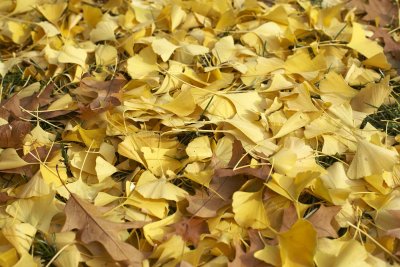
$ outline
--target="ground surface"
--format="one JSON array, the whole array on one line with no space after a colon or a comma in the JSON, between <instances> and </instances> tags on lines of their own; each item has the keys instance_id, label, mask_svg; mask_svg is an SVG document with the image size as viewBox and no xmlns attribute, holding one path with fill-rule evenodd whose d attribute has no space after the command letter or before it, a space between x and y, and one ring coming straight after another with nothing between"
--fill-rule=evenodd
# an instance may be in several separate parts
<instances>
[{"instance_id":1,"label":"ground surface","mask_svg":"<svg viewBox=\"0 0 400 267\"><path fill-rule=\"evenodd\" d=\"M247 266L385 266L399 263L400 213L400 125L398 61L400 57L398 2L372 0L343 2L339 0L258 2L254 0L215 1L39 0L1 0L0 5L0 65L1 87L0 126L0 266Z\"/></svg>"}]
</instances>

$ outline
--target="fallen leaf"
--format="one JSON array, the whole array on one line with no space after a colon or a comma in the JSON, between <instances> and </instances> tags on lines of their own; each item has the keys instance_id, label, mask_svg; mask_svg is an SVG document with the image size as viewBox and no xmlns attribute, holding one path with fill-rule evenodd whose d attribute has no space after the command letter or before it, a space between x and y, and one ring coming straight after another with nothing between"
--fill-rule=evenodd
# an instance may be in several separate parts
<instances>
[{"instance_id":1,"label":"fallen leaf","mask_svg":"<svg viewBox=\"0 0 400 267\"><path fill-rule=\"evenodd\" d=\"M200 235L209 233L208 228L208 226L205 220L200 218L183 218L182 220L178 222L171 225L175 230L174 232L182 237L184 241L189 242L197 246L200 240Z\"/></svg>"},{"instance_id":2,"label":"fallen leaf","mask_svg":"<svg viewBox=\"0 0 400 267\"><path fill-rule=\"evenodd\" d=\"M280 254L282 262L282 266L309 266L313 265L313 260L316 248L317 242L317 234L314 229L311 223L307 222L306 220L300 219L286 232L282 233L278 236L280 250Z\"/></svg>"},{"instance_id":3,"label":"fallen leaf","mask_svg":"<svg viewBox=\"0 0 400 267\"><path fill-rule=\"evenodd\" d=\"M62 230L64 232L78 229L80 236L80 240L85 244L89 244L92 242L99 242L114 260L128 265L139 266L144 258L144 255L137 249L133 246L121 240L118 235L118 232L124 229L141 227L143 225L138 222L131 224L123 223L125 224L114 223L103 219L100 212L94 206L87 202L78 198L78 196L72 194L65 207L66 220Z\"/></svg>"},{"instance_id":4,"label":"fallen leaf","mask_svg":"<svg viewBox=\"0 0 400 267\"><path fill-rule=\"evenodd\" d=\"M334 229L331 223L334 218L335 215L340 211L341 207L337 206L327 207L323 205L321 205L317 211L310 216L308 220L313 226L317 233L318 238L325 237L329 237L336 238L338 237L337 230Z\"/></svg>"}]
</instances>

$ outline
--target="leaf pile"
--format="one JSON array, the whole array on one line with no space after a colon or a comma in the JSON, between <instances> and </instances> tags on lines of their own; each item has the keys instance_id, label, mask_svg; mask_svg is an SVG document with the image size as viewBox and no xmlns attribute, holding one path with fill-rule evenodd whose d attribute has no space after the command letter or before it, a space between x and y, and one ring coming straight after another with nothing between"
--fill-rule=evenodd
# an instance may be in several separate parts
<instances>
[{"instance_id":1,"label":"leaf pile","mask_svg":"<svg viewBox=\"0 0 400 267\"><path fill-rule=\"evenodd\" d=\"M400 82L391 58L398 52L398 11L390 0L382 1L389 12L379 6L380 1L351 1L359 9L349 8L344 0L258 2L254 0L123 1L63 0L4 0L0 2L1 88L0 125L0 241L0 266L293 266L385 266L399 263L400 145L399 109L394 109L391 116L379 117L386 108L398 105ZM376 124L387 118L387 127ZM365 24L375 20L374 29Z\"/></svg>"}]
</instances>

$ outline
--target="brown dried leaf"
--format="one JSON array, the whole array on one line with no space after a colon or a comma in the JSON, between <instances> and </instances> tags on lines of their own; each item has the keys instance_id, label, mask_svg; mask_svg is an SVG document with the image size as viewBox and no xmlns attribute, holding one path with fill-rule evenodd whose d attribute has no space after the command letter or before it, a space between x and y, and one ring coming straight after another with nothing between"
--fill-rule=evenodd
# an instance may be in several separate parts
<instances>
[{"instance_id":1,"label":"brown dried leaf","mask_svg":"<svg viewBox=\"0 0 400 267\"><path fill-rule=\"evenodd\" d=\"M321 205L319 209L313 214L311 216L308 220L311 222L317 232L318 238L327 237L331 237L336 238L338 237L337 232L333 227L331 223L334 218L339 211L341 210L341 206L335 206L327 207L323 205Z\"/></svg>"},{"instance_id":2,"label":"brown dried leaf","mask_svg":"<svg viewBox=\"0 0 400 267\"><path fill-rule=\"evenodd\" d=\"M10 124L7 124L0 126L0 147L3 148L17 148L21 145L25 135L29 133L31 129L31 123L24 121L13 120Z\"/></svg>"},{"instance_id":3,"label":"brown dried leaf","mask_svg":"<svg viewBox=\"0 0 400 267\"><path fill-rule=\"evenodd\" d=\"M228 164L228 168L216 169L214 173L214 177L230 177L238 175L247 175L251 176L265 180L268 178L271 168L267 165L263 165L262 167L254 168L247 166L250 162L250 157L246 154L240 141L235 139L233 144L232 151L232 157Z\"/></svg>"},{"instance_id":4,"label":"brown dried leaf","mask_svg":"<svg viewBox=\"0 0 400 267\"><path fill-rule=\"evenodd\" d=\"M378 27L371 26L368 28L374 32L374 34L371 38L373 39L380 38L382 39L385 45L384 46L384 51L387 52L399 52L400 50L400 44L394 41L390 34L389 35L389 30L385 29L386 28Z\"/></svg>"},{"instance_id":5,"label":"brown dried leaf","mask_svg":"<svg viewBox=\"0 0 400 267\"><path fill-rule=\"evenodd\" d=\"M298 218L297 212L295 207L292 203L288 208L284 209L283 214L282 220L282 224L280 230L280 232L284 232L287 231L297 222Z\"/></svg>"},{"instance_id":6,"label":"brown dried leaf","mask_svg":"<svg viewBox=\"0 0 400 267\"><path fill-rule=\"evenodd\" d=\"M78 198L78 196L72 193L65 207L64 211L66 215L66 221L61 231L69 231L77 229L80 236L81 241L86 244L93 242L97 242L101 244L115 261L121 262L125 265L137 266L141 266L141 263L144 258L144 254L131 245L120 240L118 236L118 231L125 229L142 227L144 224L140 222L120 224L108 221L102 218L101 214L97 208L91 204Z\"/></svg>"},{"instance_id":7,"label":"brown dried leaf","mask_svg":"<svg viewBox=\"0 0 400 267\"><path fill-rule=\"evenodd\" d=\"M260 237L259 232L255 230L250 229L248 232L250 243L250 248L246 251L244 251L242 247L238 241L235 245L235 257L233 261L228 264L228 267L245 267L249 266L256 267L261 267L266 266L266 263L259 260L254 257L255 252L264 248L264 244Z\"/></svg>"},{"instance_id":8,"label":"brown dried leaf","mask_svg":"<svg viewBox=\"0 0 400 267\"><path fill-rule=\"evenodd\" d=\"M120 91L125 85L128 81L122 76L118 76L112 80L106 81L99 81L94 78L89 76L82 79L79 87L74 90L74 93L80 97L82 102L90 104L84 109L80 111L83 113L87 112L86 108L97 114L106 110L112 107L117 106L121 104L120 99Z\"/></svg>"},{"instance_id":9,"label":"brown dried leaf","mask_svg":"<svg viewBox=\"0 0 400 267\"><path fill-rule=\"evenodd\" d=\"M210 184L211 190L207 191L202 191L198 190L195 195L186 197L189 203L189 205L186 210L196 216L204 218L210 218L216 216L219 209L231 203L233 193L241 187L245 180L243 177L224 177L218 178L214 177Z\"/></svg>"},{"instance_id":10,"label":"brown dried leaf","mask_svg":"<svg viewBox=\"0 0 400 267\"><path fill-rule=\"evenodd\" d=\"M5 192L0 192L0 204L4 204L8 202L7 201L16 199L15 197L11 196L10 196Z\"/></svg>"},{"instance_id":11,"label":"brown dried leaf","mask_svg":"<svg viewBox=\"0 0 400 267\"><path fill-rule=\"evenodd\" d=\"M381 25L387 25L391 23L394 19L396 19L398 11L394 3L390 0L369 0L367 4L364 6L365 10L367 13L363 18L364 20L369 21L374 21L377 19L379 19Z\"/></svg>"},{"instance_id":12,"label":"brown dried leaf","mask_svg":"<svg viewBox=\"0 0 400 267\"><path fill-rule=\"evenodd\" d=\"M183 218L182 220L178 222L171 225L175 230L175 233L181 236L186 242L190 242L196 246L197 246L199 241L200 241L200 235L202 234L209 233L209 231L208 226L205 220L200 218Z\"/></svg>"}]
</instances>

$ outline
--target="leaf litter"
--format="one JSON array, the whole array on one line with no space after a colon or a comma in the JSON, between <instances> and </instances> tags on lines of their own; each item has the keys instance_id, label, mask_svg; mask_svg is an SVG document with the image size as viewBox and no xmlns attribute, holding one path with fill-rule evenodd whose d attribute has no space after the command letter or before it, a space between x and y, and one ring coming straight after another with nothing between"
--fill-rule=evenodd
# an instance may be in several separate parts
<instances>
[{"instance_id":1,"label":"leaf litter","mask_svg":"<svg viewBox=\"0 0 400 267\"><path fill-rule=\"evenodd\" d=\"M399 93L400 81L398 77L399 37L398 2L369 0L277 1L125 1L119 0L97 1L5 0L0 3L1 83L0 134L0 225L1 231L0 266L278 266L346 266L353 264L364 266L398 265L400 260L399 233L400 170Z\"/></svg>"}]
</instances>

